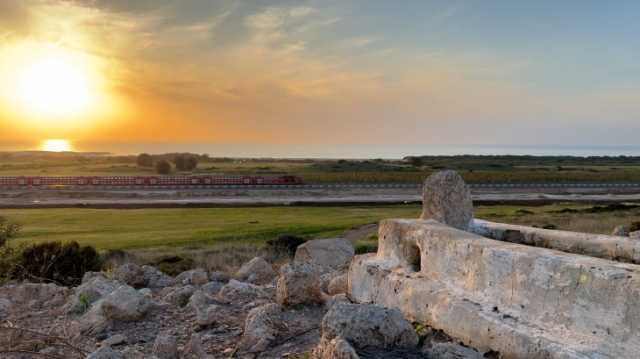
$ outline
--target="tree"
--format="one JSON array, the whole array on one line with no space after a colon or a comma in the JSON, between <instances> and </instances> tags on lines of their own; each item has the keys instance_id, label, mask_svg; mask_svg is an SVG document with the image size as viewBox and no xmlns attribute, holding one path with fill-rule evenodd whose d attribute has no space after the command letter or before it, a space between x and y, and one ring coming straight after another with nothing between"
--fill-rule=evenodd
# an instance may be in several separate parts
<instances>
[{"instance_id":1,"label":"tree","mask_svg":"<svg viewBox=\"0 0 640 359\"><path fill-rule=\"evenodd\" d=\"M157 173L160 174L170 174L172 170L172 167L170 163L166 160L161 160L156 163L155 168Z\"/></svg>"},{"instance_id":2,"label":"tree","mask_svg":"<svg viewBox=\"0 0 640 359\"><path fill-rule=\"evenodd\" d=\"M198 161L196 157L192 155L188 155L184 154L186 155L178 155L174 158L174 162L177 170L182 171L191 171L193 170L197 167Z\"/></svg>"},{"instance_id":3,"label":"tree","mask_svg":"<svg viewBox=\"0 0 640 359\"><path fill-rule=\"evenodd\" d=\"M19 224L10 222L4 217L0 217L0 246L4 246L8 241L13 238L17 235L21 228Z\"/></svg>"},{"instance_id":4,"label":"tree","mask_svg":"<svg viewBox=\"0 0 640 359\"><path fill-rule=\"evenodd\" d=\"M153 167L153 157L150 155L146 153L142 153L137 156L137 160L136 161L138 166L141 167Z\"/></svg>"},{"instance_id":5,"label":"tree","mask_svg":"<svg viewBox=\"0 0 640 359\"><path fill-rule=\"evenodd\" d=\"M421 157L417 157L411 156L409 157L407 157L407 161L414 167L421 167L424 165L424 161Z\"/></svg>"}]
</instances>

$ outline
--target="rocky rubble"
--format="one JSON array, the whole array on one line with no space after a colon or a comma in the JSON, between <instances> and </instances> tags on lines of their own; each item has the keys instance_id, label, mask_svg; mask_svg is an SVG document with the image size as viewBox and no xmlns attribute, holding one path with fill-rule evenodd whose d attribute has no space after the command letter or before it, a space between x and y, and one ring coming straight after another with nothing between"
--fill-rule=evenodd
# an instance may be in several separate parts
<instances>
[{"instance_id":1,"label":"rocky rubble","mask_svg":"<svg viewBox=\"0 0 640 359\"><path fill-rule=\"evenodd\" d=\"M353 304L346 295L348 283L346 271L353 256L353 249L348 241L338 240L309 241L300 248L293 261L282 266L278 272L263 258L252 259L230 278L223 273L194 269L172 278L152 267L126 263L109 273L87 273L79 286L71 289L50 284L16 284L0 287L0 319L4 325L12 325L31 330L34 337L19 344L2 338L10 338L0 331L0 351L17 348L47 355L52 358L134 359L143 358L166 359L189 358L305 358L312 354L318 359L367 357L374 347L379 354L395 350L410 350L421 353L415 331L399 312L370 305ZM29 357L17 353L5 357L12 359ZM54 345L55 340L65 340L66 345Z\"/></svg>"}]
</instances>

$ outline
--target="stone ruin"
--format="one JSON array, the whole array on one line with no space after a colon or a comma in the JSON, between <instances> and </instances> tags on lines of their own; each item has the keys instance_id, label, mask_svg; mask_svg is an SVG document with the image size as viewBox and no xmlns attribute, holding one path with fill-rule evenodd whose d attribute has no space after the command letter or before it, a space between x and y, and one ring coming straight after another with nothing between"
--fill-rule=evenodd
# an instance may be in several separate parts
<instances>
[{"instance_id":1,"label":"stone ruin","mask_svg":"<svg viewBox=\"0 0 640 359\"><path fill-rule=\"evenodd\" d=\"M492 352L504 358L640 358L640 240L624 237L588 234L495 223L474 219L470 193L460 176L450 170L433 175L424 184L424 212L420 219L391 219L380 222L378 253L355 256L348 271L348 295L352 301L399 309L408 320L430 326L482 352Z\"/></svg>"}]
</instances>

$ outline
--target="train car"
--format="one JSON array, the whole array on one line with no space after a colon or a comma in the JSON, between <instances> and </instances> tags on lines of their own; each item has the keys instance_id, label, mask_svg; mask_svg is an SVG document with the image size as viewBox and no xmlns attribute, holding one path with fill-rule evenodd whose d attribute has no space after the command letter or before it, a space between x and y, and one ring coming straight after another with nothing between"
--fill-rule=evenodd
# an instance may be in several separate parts
<instances>
[{"instance_id":1,"label":"train car","mask_svg":"<svg viewBox=\"0 0 640 359\"><path fill-rule=\"evenodd\" d=\"M150 186L166 187L175 186L179 187L200 186L209 186L232 185L236 186L249 185L253 186L258 185L296 185L303 184L302 178L290 175L276 176L236 176L214 175L193 175L189 176L63 176L59 177L47 176L30 176L8 177L0 177L0 187L63 187L78 186L82 187L93 186L122 187Z\"/></svg>"}]
</instances>

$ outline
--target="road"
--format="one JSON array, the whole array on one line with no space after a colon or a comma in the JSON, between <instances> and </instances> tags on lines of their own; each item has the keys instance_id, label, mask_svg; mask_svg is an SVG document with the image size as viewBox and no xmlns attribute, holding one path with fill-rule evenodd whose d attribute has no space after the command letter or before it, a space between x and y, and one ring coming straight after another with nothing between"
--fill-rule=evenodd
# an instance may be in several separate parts
<instances>
[{"instance_id":1,"label":"road","mask_svg":"<svg viewBox=\"0 0 640 359\"><path fill-rule=\"evenodd\" d=\"M417 184L327 184L321 185L277 186L212 186L196 188L191 187L161 188L97 188L93 187L71 188L27 189L0 189L0 208L43 208L76 207L99 208L132 208L262 206L325 206L380 205L420 203L421 186ZM471 185L475 203L480 204L510 203L517 204L542 204L568 201L577 202L609 202L640 201L640 184L603 184L490 184Z\"/></svg>"}]
</instances>

